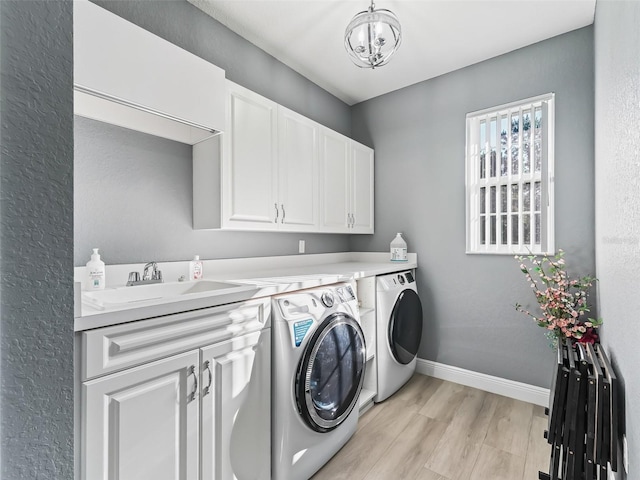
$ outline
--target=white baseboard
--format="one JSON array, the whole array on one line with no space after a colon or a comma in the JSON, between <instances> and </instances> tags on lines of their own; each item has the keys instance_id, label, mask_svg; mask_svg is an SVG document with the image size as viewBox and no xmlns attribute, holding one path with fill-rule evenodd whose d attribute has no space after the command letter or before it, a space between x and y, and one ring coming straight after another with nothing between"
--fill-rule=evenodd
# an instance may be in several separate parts
<instances>
[{"instance_id":1,"label":"white baseboard","mask_svg":"<svg viewBox=\"0 0 640 480\"><path fill-rule=\"evenodd\" d=\"M544 388L468 370L423 359L417 358L416 372L426 375L479 389L548 408L550 391Z\"/></svg>"}]
</instances>

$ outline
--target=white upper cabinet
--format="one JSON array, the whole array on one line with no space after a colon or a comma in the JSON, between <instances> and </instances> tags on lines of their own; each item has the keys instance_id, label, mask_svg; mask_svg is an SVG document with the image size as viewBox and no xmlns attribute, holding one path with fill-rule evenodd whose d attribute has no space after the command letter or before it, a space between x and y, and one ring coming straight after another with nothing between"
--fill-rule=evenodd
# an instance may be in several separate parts
<instances>
[{"instance_id":1,"label":"white upper cabinet","mask_svg":"<svg viewBox=\"0 0 640 480\"><path fill-rule=\"evenodd\" d=\"M351 218L351 233L359 233L370 234L374 233L374 152L371 148L353 141L351 141L351 161L350 172L351 206L350 210Z\"/></svg>"},{"instance_id":2,"label":"white upper cabinet","mask_svg":"<svg viewBox=\"0 0 640 480\"><path fill-rule=\"evenodd\" d=\"M232 82L227 81L226 126L221 149L215 143L215 138L194 146L194 228L265 231L346 233L373 233L373 150L323 126L318 123ZM216 187L219 182L221 193L220 200L216 199ZM217 166L217 158L221 158L219 170Z\"/></svg>"},{"instance_id":3,"label":"white upper cabinet","mask_svg":"<svg viewBox=\"0 0 640 480\"><path fill-rule=\"evenodd\" d=\"M298 231L315 231L317 226L317 203L318 125L310 120L232 82L227 82L227 129L223 141L222 170L222 227L232 229Z\"/></svg>"},{"instance_id":4,"label":"white upper cabinet","mask_svg":"<svg viewBox=\"0 0 640 480\"><path fill-rule=\"evenodd\" d=\"M222 130L224 125L224 71L208 62L86 0L74 1L74 112L79 115L189 144L194 144Z\"/></svg>"},{"instance_id":5,"label":"white upper cabinet","mask_svg":"<svg viewBox=\"0 0 640 480\"><path fill-rule=\"evenodd\" d=\"M319 125L307 118L279 105L278 110L278 130L279 134L278 159L278 179L281 228L299 231L315 231L317 226L318 202L318 155Z\"/></svg>"},{"instance_id":6,"label":"white upper cabinet","mask_svg":"<svg viewBox=\"0 0 640 480\"><path fill-rule=\"evenodd\" d=\"M321 199L320 226L322 231L333 232L346 232L349 224L350 204L350 139L336 132L327 129L323 129L320 136L320 176L319 180L321 191Z\"/></svg>"},{"instance_id":7,"label":"white upper cabinet","mask_svg":"<svg viewBox=\"0 0 640 480\"><path fill-rule=\"evenodd\" d=\"M320 181L321 195L320 230L325 232L370 234L374 232L374 151L370 148L328 129L322 129L320 145Z\"/></svg>"},{"instance_id":8,"label":"white upper cabinet","mask_svg":"<svg viewBox=\"0 0 640 480\"><path fill-rule=\"evenodd\" d=\"M227 112L226 131L223 137L223 146L221 176L222 206L222 228L233 229L266 230L275 230L279 228L280 210L277 188L278 179L277 152L277 104L253 92L231 82L227 82Z\"/></svg>"}]
</instances>

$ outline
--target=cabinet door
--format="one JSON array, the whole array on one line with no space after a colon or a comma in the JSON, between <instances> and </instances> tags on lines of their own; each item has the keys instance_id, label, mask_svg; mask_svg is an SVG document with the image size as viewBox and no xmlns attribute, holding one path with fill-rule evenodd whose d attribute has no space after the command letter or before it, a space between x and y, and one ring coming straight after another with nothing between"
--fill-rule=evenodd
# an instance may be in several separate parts
<instances>
[{"instance_id":1,"label":"cabinet door","mask_svg":"<svg viewBox=\"0 0 640 480\"><path fill-rule=\"evenodd\" d=\"M197 390L199 356L197 351L191 351L83 383L82 391L83 411L82 431L83 461L81 479L88 480L198 480L199 404Z\"/></svg>"},{"instance_id":2,"label":"cabinet door","mask_svg":"<svg viewBox=\"0 0 640 480\"><path fill-rule=\"evenodd\" d=\"M318 174L318 141L319 125L311 120L283 107L279 106L278 126L279 136L278 150L279 156L278 168L279 174L278 179L279 203L281 208L280 229L290 231L315 231L317 226L318 198L317 178Z\"/></svg>"},{"instance_id":3,"label":"cabinet door","mask_svg":"<svg viewBox=\"0 0 640 480\"><path fill-rule=\"evenodd\" d=\"M201 452L202 480L227 480L242 479L269 480L271 474L270 457L271 453L270 430L271 399L270 382L270 328L262 331L235 338L201 349L202 367L202 448Z\"/></svg>"},{"instance_id":4,"label":"cabinet door","mask_svg":"<svg viewBox=\"0 0 640 480\"><path fill-rule=\"evenodd\" d=\"M370 148L352 141L351 154L351 233L374 233L374 152Z\"/></svg>"},{"instance_id":5,"label":"cabinet door","mask_svg":"<svg viewBox=\"0 0 640 480\"><path fill-rule=\"evenodd\" d=\"M350 189L349 168L350 142L348 138L328 129L322 129L320 136L320 193L321 197L320 224L320 230L325 232L350 233L349 223Z\"/></svg>"},{"instance_id":6,"label":"cabinet door","mask_svg":"<svg viewBox=\"0 0 640 480\"><path fill-rule=\"evenodd\" d=\"M234 229L273 230L277 228L276 218L280 219L277 191L277 104L265 98L231 82L227 82L227 111L226 132L223 139L222 176L221 186L223 198L222 228Z\"/></svg>"}]
</instances>

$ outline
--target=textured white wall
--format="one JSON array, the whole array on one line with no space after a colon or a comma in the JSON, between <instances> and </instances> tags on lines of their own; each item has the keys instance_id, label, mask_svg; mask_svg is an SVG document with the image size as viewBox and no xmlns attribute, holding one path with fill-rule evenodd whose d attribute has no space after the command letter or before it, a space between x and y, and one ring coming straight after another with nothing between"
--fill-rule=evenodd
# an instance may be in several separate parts
<instances>
[{"instance_id":1,"label":"textured white wall","mask_svg":"<svg viewBox=\"0 0 640 480\"><path fill-rule=\"evenodd\" d=\"M72 89L72 1L11 1L1 0L0 4L1 60L1 113L0 202L1 208L0 275L1 312L0 327L1 379L0 398L2 454L0 476L3 480L67 480L73 478L73 135Z\"/></svg>"},{"instance_id":2,"label":"textured white wall","mask_svg":"<svg viewBox=\"0 0 640 480\"><path fill-rule=\"evenodd\" d=\"M604 320L602 338L624 387L624 396L621 403L625 411L620 415L622 429L626 431L630 454L630 469L628 477L621 474L617 478L640 479L640 386L638 333L640 305L640 56L640 1L598 1L595 22L595 132L596 186L596 260L599 294L600 313Z\"/></svg>"}]
</instances>

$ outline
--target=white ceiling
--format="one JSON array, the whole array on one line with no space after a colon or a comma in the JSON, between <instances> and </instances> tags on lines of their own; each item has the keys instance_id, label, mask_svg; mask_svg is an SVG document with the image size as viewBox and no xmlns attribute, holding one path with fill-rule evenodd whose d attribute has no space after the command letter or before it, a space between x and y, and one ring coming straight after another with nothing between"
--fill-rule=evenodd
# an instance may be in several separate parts
<instances>
[{"instance_id":1,"label":"white ceiling","mask_svg":"<svg viewBox=\"0 0 640 480\"><path fill-rule=\"evenodd\" d=\"M344 29L353 16L369 6L368 0L188 0L238 34L345 102L351 105L484 60L593 23L596 0L378 0L375 7L392 10L401 22L403 39L401 47L387 65L372 70L359 68L352 63L344 49Z\"/></svg>"}]
</instances>

